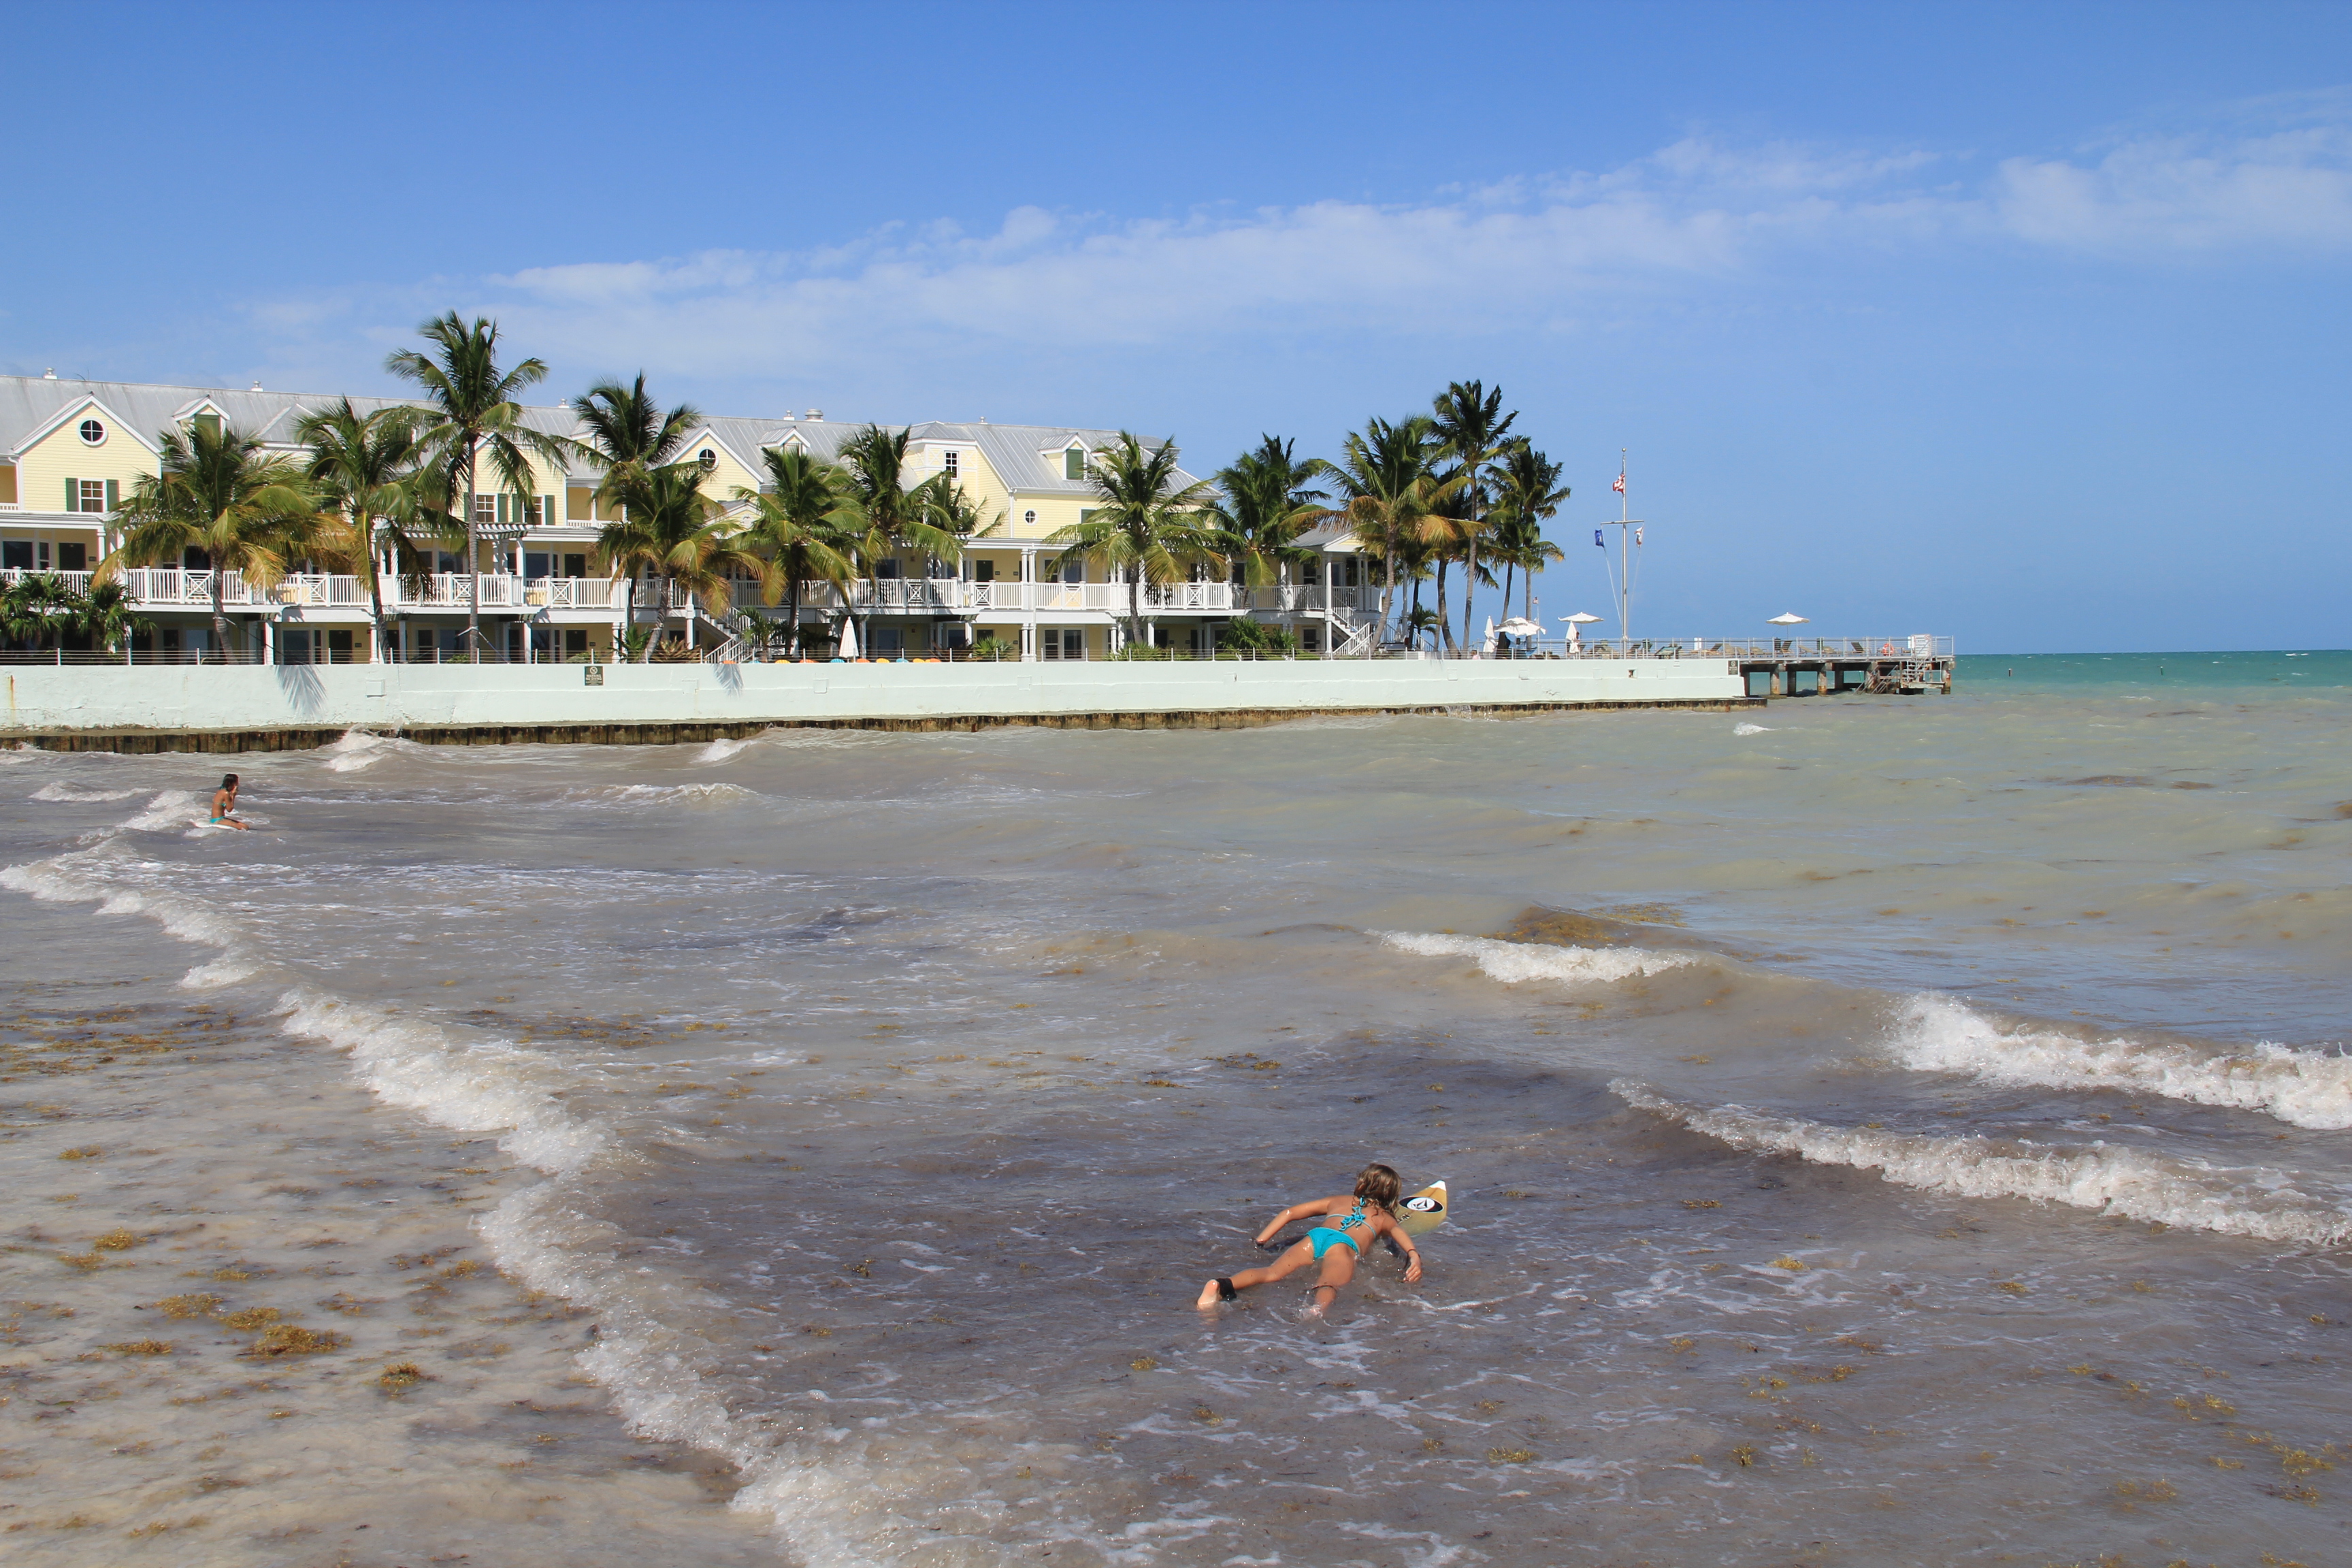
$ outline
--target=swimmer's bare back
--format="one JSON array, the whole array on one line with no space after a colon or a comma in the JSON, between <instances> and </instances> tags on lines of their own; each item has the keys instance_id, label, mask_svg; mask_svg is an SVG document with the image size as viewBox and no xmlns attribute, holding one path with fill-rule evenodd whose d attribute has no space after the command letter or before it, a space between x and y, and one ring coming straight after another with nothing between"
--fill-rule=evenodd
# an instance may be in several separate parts
<instances>
[{"instance_id":1,"label":"swimmer's bare back","mask_svg":"<svg viewBox=\"0 0 2352 1568\"><path fill-rule=\"evenodd\" d=\"M233 815L236 805L236 789L230 787L225 787L216 791L213 798L211 820L207 825L230 827L242 831L250 831L250 826L236 819Z\"/></svg>"}]
</instances>

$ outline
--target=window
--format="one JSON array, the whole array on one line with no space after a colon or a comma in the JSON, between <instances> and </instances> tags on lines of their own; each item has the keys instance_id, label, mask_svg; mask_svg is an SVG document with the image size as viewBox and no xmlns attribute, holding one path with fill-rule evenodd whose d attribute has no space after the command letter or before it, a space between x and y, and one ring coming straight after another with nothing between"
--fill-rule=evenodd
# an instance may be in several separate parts
<instances>
[{"instance_id":1,"label":"window","mask_svg":"<svg viewBox=\"0 0 2352 1568\"><path fill-rule=\"evenodd\" d=\"M1024 526L1034 527L1037 522L1037 513L1033 510L1024 511Z\"/></svg>"},{"instance_id":2,"label":"window","mask_svg":"<svg viewBox=\"0 0 2352 1568\"><path fill-rule=\"evenodd\" d=\"M538 552L525 552L523 575L528 579L541 579L552 575L553 556L550 553Z\"/></svg>"},{"instance_id":3,"label":"window","mask_svg":"<svg viewBox=\"0 0 2352 1568\"><path fill-rule=\"evenodd\" d=\"M11 540L0 543L0 569L22 571L31 571L34 563L32 541Z\"/></svg>"},{"instance_id":4,"label":"window","mask_svg":"<svg viewBox=\"0 0 2352 1568\"><path fill-rule=\"evenodd\" d=\"M588 635L585 628L563 628L564 654L567 659L574 658L584 658L588 656Z\"/></svg>"},{"instance_id":5,"label":"window","mask_svg":"<svg viewBox=\"0 0 2352 1568\"><path fill-rule=\"evenodd\" d=\"M184 550L182 569L185 571L208 571L211 567L210 556L206 551L194 547L189 547Z\"/></svg>"},{"instance_id":6,"label":"window","mask_svg":"<svg viewBox=\"0 0 2352 1568\"><path fill-rule=\"evenodd\" d=\"M1074 558L1066 561L1062 563L1060 571L1061 581L1066 584L1080 584L1086 582L1086 566L1083 559Z\"/></svg>"},{"instance_id":7,"label":"window","mask_svg":"<svg viewBox=\"0 0 2352 1568\"><path fill-rule=\"evenodd\" d=\"M493 526L499 521L499 503L503 498L496 494L477 493L474 498L474 521L480 526Z\"/></svg>"},{"instance_id":8,"label":"window","mask_svg":"<svg viewBox=\"0 0 2352 1568\"><path fill-rule=\"evenodd\" d=\"M703 472L708 473L715 469L718 461L715 450L707 447L699 450L697 459L698 465Z\"/></svg>"},{"instance_id":9,"label":"window","mask_svg":"<svg viewBox=\"0 0 2352 1568\"><path fill-rule=\"evenodd\" d=\"M993 583L996 563L990 559L977 559L973 563L973 582L981 584Z\"/></svg>"},{"instance_id":10,"label":"window","mask_svg":"<svg viewBox=\"0 0 2352 1568\"><path fill-rule=\"evenodd\" d=\"M880 581L891 581L898 580L901 574L900 562L894 558L880 560L875 563L874 576Z\"/></svg>"},{"instance_id":11,"label":"window","mask_svg":"<svg viewBox=\"0 0 2352 1568\"><path fill-rule=\"evenodd\" d=\"M1081 628L1047 628L1039 629L1039 645L1042 658L1052 660L1083 660L1086 657L1086 632Z\"/></svg>"},{"instance_id":12,"label":"window","mask_svg":"<svg viewBox=\"0 0 2352 1568\"><path fill-rule=\"evenodd\" d=\"M584 553L565 553L562 558L564 576L573 578L583 578L587 576L587 557Z\"/></svg>"},{"instance_id":13,"label":"window","mask_svg":"<svg viewBox=\"0 0 2352 1568\"><path fill-rule=\"evenodd\" d=\"M87 547L83 542L59 542L57 550L58 571L77 573L88 570Z\"/></svg>"},{"instance_id":14,"label":"window","mask_svg":"<svg viewBox=\"0 0 2352 1568\"><path fill-rule=\"evenodd\" d=\"M96 447L103 444L107 437L107 429L102 422L95 418L82 420L79 426L79 438L88 446Z\"/></svg>"},{"instance_id":15,"label":"window","mask_svg":"<svg viewBox=\"0 0 2352 1568\"><path fill-rule=\"evenodd\" d=\"M1074 445L1064 452L1064 468L1066 479L1074 481L1085 479L1086 452L1083 447Z\"/></svg>"},{"instance_id":16,"label":"window","mask_svg":"<svg viewBox=\"0 0 2352 1568\"><path fill-rule=\"evenodd\" d=\"M960 454L952 449L944 454L943 464L943 471L950 479L960 478Z\"/></svg>"},{"instance_id":17,"label":"window","mask_svg":"<svg viewBox=\"0 0 2352 1568\"><path fill-rule=\"evenodd\" d=\"M196 415L193 423L209 437L217 439L221 434L223 425L222 416L216 412L206 412Z\"/></svg>"},{"instance_id":18,"label":"window","mask_svg":"<svg viewBox=\"0 0 2352 1568\"><path fill-rule=\"evenodd\" d=\"M51 569L51 541L40 540L36 542L37 569L46 573Z\"/></svg>"},{"instance_id":19,"label":"window","mask_svg":"<svg viewBox=\"0 0 2352 1568\"><path fill-rule=\"evenodd\" d=\"M112 510L110 502L113 498L110 493L115 487L113 481L84 479L77 481L76 504L68 510L85 513L103 513Z\"/></svg>"}]
</instances>

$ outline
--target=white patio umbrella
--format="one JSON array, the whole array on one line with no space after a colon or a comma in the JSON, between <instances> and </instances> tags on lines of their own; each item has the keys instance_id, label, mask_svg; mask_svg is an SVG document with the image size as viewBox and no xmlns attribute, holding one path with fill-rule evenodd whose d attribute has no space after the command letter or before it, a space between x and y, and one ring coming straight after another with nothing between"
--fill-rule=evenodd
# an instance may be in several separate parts
<instances>
[{"instance_id":1,"label":"white patio umbrella","mask_svg":"<svg viewBox=\"0 0 2352 1568\"><path fill-rule=\"evenodd\" d=\"M854 617L845 616L836 649L836 657L847 660L855 660L858 656L858 652Z\"/></svg>"},{"instance_id":2,"label":"white patio umbrella","mask_svg":"<svg viewBox=\"0 0 2352 1568\"><path fill-rule=\"evenodd\" d=\"M1525 618L1514 616L1504 621L1497 629L1504 634L1514 637L1541 637L1544 628L1539 625Z\"/></svg>"},{"instance_id":3,"label":"white patio umbrella","mask_svg":"<svg viewBox=\"0 0 2352 1568\"><path fill-rule=\"evenodd\" d=\"M1574 643L1580 640L1581 626L1594 624L1602 620L1600 616L1580 611L1565 617L1569 627L1569 641Z\"/></svg>"},{"instance_id":4,"label":"white patio umbrella","mask_svg":"<svg viewBox=\"0 0 2352 1568\"><path fill-rule=\"evenodd\" d=\"M1791 626L1810 623L1808 618L1790 613L1785 613L1780 616L1772 618L1767 623L1778 626Z\"/></svg>"},{"instance_id":5,"label":"white patio umbrella","mask_svg":"<svg viewBox=\"0 0 2352 1568\"><path fill-rule=\"evenodd\" d=\"M1486 620L1482 652L1486 655L1491 656L1496 649L1496 626L1490 616Z\"/></svg>"}]
</instances>

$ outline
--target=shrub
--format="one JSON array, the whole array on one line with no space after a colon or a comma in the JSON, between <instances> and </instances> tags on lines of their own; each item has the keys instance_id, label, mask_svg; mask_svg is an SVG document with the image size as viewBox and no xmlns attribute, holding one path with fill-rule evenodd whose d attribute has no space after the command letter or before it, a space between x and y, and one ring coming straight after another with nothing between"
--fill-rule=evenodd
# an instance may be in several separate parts
<instances>
[{"instance_id":1,"label":"shrub","mask_svg":"<svg viewBox=\"0 0 2352 1568\"><path fill-rule=\"evenodd\" d=\"M1280 655L1296 654L1300 647L1296 635L1286 627L1267 624L1250 618L1244 618L1227 623L1217 630L1217 647L1222 652L1254 652Z\"/></svg>"}]
</instances>

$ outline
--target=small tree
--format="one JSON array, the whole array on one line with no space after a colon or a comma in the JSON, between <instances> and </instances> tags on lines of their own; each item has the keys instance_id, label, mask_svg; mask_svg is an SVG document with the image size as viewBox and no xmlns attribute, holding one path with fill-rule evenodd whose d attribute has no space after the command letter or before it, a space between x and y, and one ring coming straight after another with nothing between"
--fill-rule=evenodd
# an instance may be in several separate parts
<instances>
[{"instance_id":1,"label":"small tree","mask_svg":"<svg viewBox=\"0 0 2352 1568\"><path fill-rule=\"evenodd\" d=\"M404 406L383 407L362 416L347 396L328 408L308 415L298 426L299 437L311 451L307 471L322 504L332 510L337 520L317 540L317 552L358 577L368 592L373 622L372 663L390 646L383 585L383 563L388 553L401 580L415 582L425 576L425 549L451 540L446 514L432 509L446 483L438 472L419 467L425 451L415 437L421 411Z\"/></svg>"},{"instance_id":2,"label":"small tree","mask_svg":"<svg viewBox=\"0 0 2352 1568\"><path fill-rule=\"evenodd\" d=\"M648 483L653 470L670 462L704 416L692 404L680 404L665 414L647 392L642 371L628 386L614 381L596 383L577 402L577 414L584 433L577 447L604 468L594 497L600 503L626 516L630 494ZM615 633L616 650L632 645L627 633L635 622L637 578L634 571ZM656 616L656 624L666 613L666 605Z\"/></svg>"},{"instance_id":3,"label":"small tree","mask_svg":"<svg viewBox=\"0 0 2352 1568\"><path fill-rule=\"evenodd\" d=\"M81 625L88 603L58 574L31 573L11 584L0 595L0 630L11 638L40 649L61 646L62 633Z\"/></svg>"},{"instance_id":4,"label":"small tree","mask_svg":"<svg viewBox=\"0 0 2352 1568\"><path fill-rule=\"evenodd\" d=\"M737 486L733 499L753 507L753 517L744 531L744 545L767 553L782 583L782 599L787 609L787 653L795 659L801 656L800 604L804 583L827 582L845 594L856 571L853 554L856 516L845 493L843 472L795 447L768 448L761 454L769 482L756 490Z\"/></svg>"}]
</instances>

